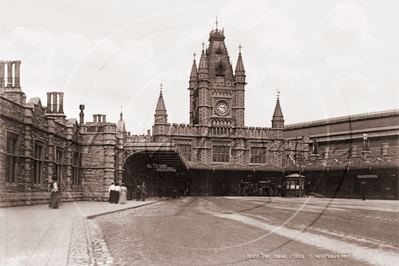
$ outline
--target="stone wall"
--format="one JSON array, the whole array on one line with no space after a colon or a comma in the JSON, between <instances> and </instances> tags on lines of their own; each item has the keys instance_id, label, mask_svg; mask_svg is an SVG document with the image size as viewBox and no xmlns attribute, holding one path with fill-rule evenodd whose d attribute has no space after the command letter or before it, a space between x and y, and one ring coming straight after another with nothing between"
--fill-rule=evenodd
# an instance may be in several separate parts
<instances>
[{"instance_id":1,"label":"stone wall","mask_svg":"<svg viewBox=\"0 0 399 266\"><path fill-rule=\"evenodd\" d=\"M0 206L12 206L27 205L47 203L50 195L49 188L52 182L52 178L56 173L56 152L57 148L62 150L62 157L60 161L60 180L59 185L62 195L62 201L78 200L82 199L82 184L73 184L73 173L72 156L73 152L80 153L81 146L77 132L78 129L76 124L63 120L59 123L53 118L47 115L44 108L41 104L40 99L34 98L28 103L22 105L5 96L9 92L5 91L3 96L0 96L0 122L1 126L0 135L0 190L1 194L0 199ZM13 133L18 136L17 149L17 169L15 182L7 182L6 177L6 167L10 168L6 165L7 147L7 134ZM40 143L43 148L43 152L41 172L41 182L34 182L35 156L35 144Z\"/></svg>"}]
</instances>

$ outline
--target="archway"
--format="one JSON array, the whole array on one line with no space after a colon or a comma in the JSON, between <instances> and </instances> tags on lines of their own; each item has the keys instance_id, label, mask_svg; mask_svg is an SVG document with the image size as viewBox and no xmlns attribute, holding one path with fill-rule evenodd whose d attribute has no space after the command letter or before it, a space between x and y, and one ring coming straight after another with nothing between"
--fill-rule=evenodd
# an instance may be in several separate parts
<instances>
[{"instance_id":1,"label":"archway","mask_svg":"<svg viewBox=\"0 0 399 266\"><path fill-rule=\"evenodd\" d=\"M124 170L122 178L122 182L128 187L128 199L135 199L134 192L135 188L145 182L147 190L147 195L150 197L157 196L161 193L164 196L173 196L173 191L182 194L185 189L189 189L190 185L189 175L187 173L187 169L176 152L172 151L144 151L132 154L124 163Z\"/></svg>"}]
</instances>

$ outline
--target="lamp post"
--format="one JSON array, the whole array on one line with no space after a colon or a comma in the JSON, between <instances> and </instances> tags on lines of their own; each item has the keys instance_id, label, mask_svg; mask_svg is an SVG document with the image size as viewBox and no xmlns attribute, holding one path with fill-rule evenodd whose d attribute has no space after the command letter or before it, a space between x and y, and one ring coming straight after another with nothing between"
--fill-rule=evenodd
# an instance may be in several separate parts
<instances>
[{"instance_id":1,"label":"lamp post","mask_svg":"<svg viewBox=\"0 0 399 266\"><path fill-rule=\"evenodd\" d=\"M299 194L301 198L302 196L302 169L301 165L304 158L303 159L303 155L298 149L298 145L297 145L299 140L297 139L295 143L295 158L296 162L299 166Z\"/></svg>"}]
</instances>

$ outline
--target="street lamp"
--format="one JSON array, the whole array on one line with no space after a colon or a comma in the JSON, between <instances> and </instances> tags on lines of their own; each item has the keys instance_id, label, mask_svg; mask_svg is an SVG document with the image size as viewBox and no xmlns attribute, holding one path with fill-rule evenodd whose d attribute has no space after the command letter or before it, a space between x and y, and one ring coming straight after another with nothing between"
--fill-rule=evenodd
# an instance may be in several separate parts
<instances>
[{"instance_id":1,"label":"street lamp","mask_svg":"<svg viewBox=\"0 0 399 266\"><path fill-rule=\"evenodd\" d=\"M298 164L300 169L299 170L299 194L301 198L302 196L302 169L301 165L304 158L303 154L298 150L298 145L297 145L299 140L297 139L298 140L294 143L296 144L295 151L295 159L297 163Z\"/></svg>"}]
</instances>

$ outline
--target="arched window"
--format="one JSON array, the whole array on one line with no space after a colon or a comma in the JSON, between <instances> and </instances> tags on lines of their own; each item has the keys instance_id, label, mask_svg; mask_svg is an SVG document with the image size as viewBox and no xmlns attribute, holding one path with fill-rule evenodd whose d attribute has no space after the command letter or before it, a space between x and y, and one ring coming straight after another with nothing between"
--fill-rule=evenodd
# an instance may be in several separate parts
<instances>
[{"instance_id":1,"label":"arched window","mask_svg":"<svg viewBox=\"0 0 399 266\"><path fill-rule=\"evenodd\" d=\"M224 69L222 64L220 62L218 66L216 69L216 75L219 76L224 76Z\"/></svg>"}]
</instances>

